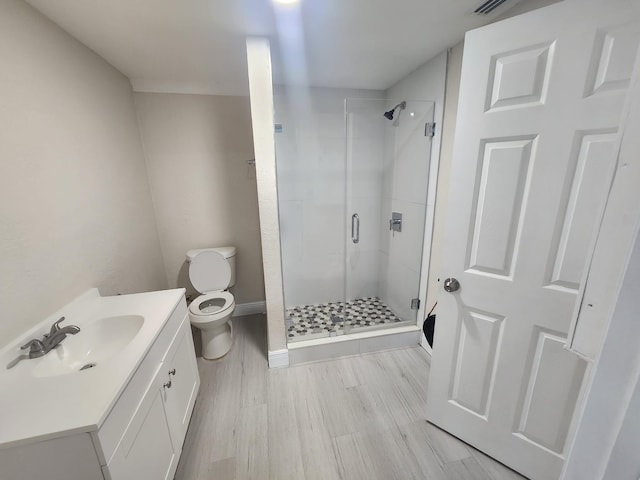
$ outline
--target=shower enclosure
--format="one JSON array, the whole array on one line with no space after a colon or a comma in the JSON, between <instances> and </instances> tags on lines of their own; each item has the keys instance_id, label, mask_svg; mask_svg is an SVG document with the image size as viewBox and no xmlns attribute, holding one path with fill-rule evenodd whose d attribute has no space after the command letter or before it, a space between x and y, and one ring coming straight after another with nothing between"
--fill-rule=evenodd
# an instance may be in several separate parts
<instances>
[{"instance_id":1,"label":"shower enclosure","mask_svg":"<svg viewBox=\"0 0 640 480\"><path fill-rule=\"evenodd\" d=\"M434 103L429 101L384 97L386 92L322 88L275 87L275 130L278 194L287 339L292 342L416 324L423 252Z\"/></svg>"}]
</instances>

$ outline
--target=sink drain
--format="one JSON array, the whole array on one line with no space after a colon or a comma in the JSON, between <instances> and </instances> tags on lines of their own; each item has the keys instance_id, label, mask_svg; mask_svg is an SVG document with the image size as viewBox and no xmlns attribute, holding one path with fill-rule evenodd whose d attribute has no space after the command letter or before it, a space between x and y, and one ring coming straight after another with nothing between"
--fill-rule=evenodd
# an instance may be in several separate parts
<instances>
[{"instance_id":1,"label":"sink drain","mask_svg":"<svg viewBox=\"0 0 640 480\"><path fill-rule=\"evenodd\" d=\"M96 363L92 363L94 362L86 364L80 368L80 371L85 370L92 368L96 366Z\"/></svg>"}]
</instances>

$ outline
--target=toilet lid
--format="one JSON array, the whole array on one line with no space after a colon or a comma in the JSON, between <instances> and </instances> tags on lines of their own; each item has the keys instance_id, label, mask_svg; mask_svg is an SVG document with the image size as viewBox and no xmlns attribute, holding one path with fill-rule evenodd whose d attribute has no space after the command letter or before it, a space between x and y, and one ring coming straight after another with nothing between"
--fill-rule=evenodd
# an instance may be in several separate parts
<instances>
[{"instance_id":1,"label":"toilet lid","mask_svg":"<svg viewBox=\"0 0 640 480\"><path fill-rule=\"evenodd\" d=\"M231 270L228 261L220 254L214 251L209 250L198 253L190 263L189 268L189 277L192 284L198 292L203 293L218 291L222 291L228 287L231 279Z\"/></svg>"}]
</instances>

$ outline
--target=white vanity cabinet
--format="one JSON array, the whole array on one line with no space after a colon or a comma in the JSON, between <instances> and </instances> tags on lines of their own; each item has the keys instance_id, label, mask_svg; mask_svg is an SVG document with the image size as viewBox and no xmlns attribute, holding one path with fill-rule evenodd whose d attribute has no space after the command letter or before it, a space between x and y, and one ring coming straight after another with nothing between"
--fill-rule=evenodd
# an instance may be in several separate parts
<instances>
[{"instance_id":1,"label":"white vanity cabinet","mask_svg":"<svg viewBox=\"0 0 640 480\"><path fill-rule=\"evenodd\" d=\"M199 384L199 379L189 321L187 317L182 324L167 353L165 358L160 364L128 425L119 445L109 463L104 469L106 477L114 480L131 478L168 479L173 478L192 411Z\"/></svg>"},{"instance_id":2,"label":"white vanity cabinet","mask_svg":"<svg viewBox=\"0 0 640 480\"><path fill-rule=\"evenodd\" d=\"M0 449L0 479L23 480L93 480L173 479L200 383L186 302L181 295L168 317L166 313L159 318L158 332L136 369L127 376L128 380L117 397L110 402L112 406L96 425L50 435L40 440ZM79 398L69 398L70 402L96 402L96 394L89 389ZM117 369L105 369L100 375L118 374Z\"/></svg>"},{"instance_id":3,"label":"white vanity cabinet","mask_svg":"<svg viewBox=\"0 0 640 480\"><path fill-rule=\"evenodd\" d=\"M177 315L167 323L168 331L163 331L139 370L143 377L150 378L146 389L136 403L134 394L123 395L103 426L97 433L99 445L106 447L100 452L107 463L103 468L105 479L112 480L141 478L156 479L172 479L175 472L198 390L199 380L190 323L185 307L177 309ZM122 421L121 410L133 412L125 426ZM110 447L119 435L119 442L110 457ZM132 380L129 388L138 389L137 375ZM174 333L167 349L165 340ZM176 333L174 324L182 317ZM154 372L149 376L149 370ZM157 361L160 354L162 359Z\"/></svg>"}]
</instances>

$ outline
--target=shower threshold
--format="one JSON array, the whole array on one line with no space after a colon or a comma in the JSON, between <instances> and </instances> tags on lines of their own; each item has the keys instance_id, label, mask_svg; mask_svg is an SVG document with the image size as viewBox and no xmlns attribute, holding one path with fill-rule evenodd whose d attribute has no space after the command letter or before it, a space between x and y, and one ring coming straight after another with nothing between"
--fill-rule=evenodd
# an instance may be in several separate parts
<instances>
[{"instance_id":1,"label":"shower threshold","mask_svg":"<svg viewBox=\"0 0 640 480\"><path fill-rule=\"evenodd\" d=\"M366 297L344 302L331 302L320 304L297 306L286 311L286 321L287 339L289 343L324 338L397 327L407 325L413 325L415 321L404 321L393 312L386 304L376 297Z\"/></svg>"}]
</instances>

